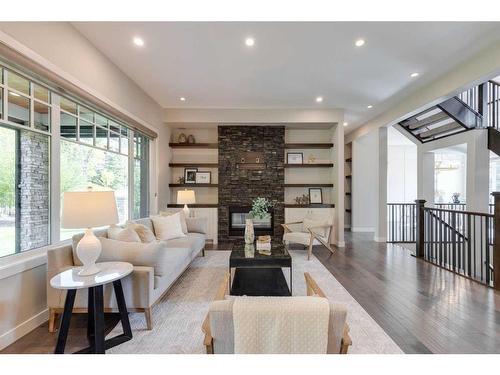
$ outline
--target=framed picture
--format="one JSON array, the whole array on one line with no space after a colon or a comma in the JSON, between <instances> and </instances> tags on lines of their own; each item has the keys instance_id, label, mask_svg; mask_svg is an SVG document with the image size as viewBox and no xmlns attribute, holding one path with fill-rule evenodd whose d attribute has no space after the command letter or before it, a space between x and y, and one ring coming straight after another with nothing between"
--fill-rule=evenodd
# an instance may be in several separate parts
<instances>
[{"instance_id":1,"label":"framed picture","mask_svg":"<svg viewBox=\"0 0 500 375\"><path fill-rule=\"evenodd\" d=\"M211 172L209 171L207 172L196 172L196 174L195 179L197 184L210 184L211 182Z\"/></svg>"},{"instance_id":2,"label":"framed picture","mask_svg":"<svg viewBox=\"0 0 500 375\"><path fill-rule=\"evenodd\" d=\"M189 167L184 169L184 183L188 184L192 184L196 183L196 174L198 170L198 168Z\"/></svg>"},{"instance_id":3,"label":"framed picture","mask_svg":"<svg viewBox=\"0 0 500 375\"><path fill-rule=\"evenodd\" d=\"M287 153L287 163L290 164L303 164L303 154L301 153Z\"/></svg>"},{"instance_id":4,"label":"framed picture","mask_svg":"<svg viewBox=\"0 0 500 375\"><path fill-rule=\"evenodd\" d=\"M320 188L309 188L309 200L310 204L321 204L323 203L322 198L322 189Z\"/></svg>"}]
</instances>

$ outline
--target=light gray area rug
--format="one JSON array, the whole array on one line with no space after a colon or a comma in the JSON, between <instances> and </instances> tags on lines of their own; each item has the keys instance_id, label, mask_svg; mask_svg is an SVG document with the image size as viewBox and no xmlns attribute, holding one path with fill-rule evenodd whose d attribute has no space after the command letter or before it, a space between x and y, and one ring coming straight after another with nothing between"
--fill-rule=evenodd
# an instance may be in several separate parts
<instances>
[{"instance_id":1,"label":"light gray area rug","mask_svg":"<svg viewBox=\"0 0 500 375\"><path fill-rule=\"evenodd\" d=\"M172 287L169 291L152 309L153 331L146 331L144 314L130 314L131 323L134 339L107 351L108 353L181 354L198 354L205 353L201 326L209 307L228 268L229 251L206 251L206 257L197 258ZM375 354L403 353L394 342L317 259L313 256L308 262L305 251L291 251L293 265L293 295L306 295L306 287L303 274L308 271L332 302L346 304L348 312L347 319L350 326L350 333L353 343L348 353ZM121 325L118 325L108 337L121 333ZM288 268L284 273L288 279Z\"/></svg>"}]
</instances>

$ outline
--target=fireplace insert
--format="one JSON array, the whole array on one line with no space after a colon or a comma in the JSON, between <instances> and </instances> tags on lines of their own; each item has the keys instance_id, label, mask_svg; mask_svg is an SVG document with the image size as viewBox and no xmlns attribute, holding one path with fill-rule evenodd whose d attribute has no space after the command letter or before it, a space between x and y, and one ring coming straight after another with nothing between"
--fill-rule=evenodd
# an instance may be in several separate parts
<instances>
[{"instance_id":1,"label":"fireplace insert","mask_svg":"<svg viewBox=\"0 0 500 375\"><path fill-rule=\"evenodd\" d=\"M243 237L245 231L246 219L251 208L250 206L229 206L229 237ZM270 217L266 219L253 219L255 236L264 235L274 235L274 227L273 212L272 207L269 211Z\"/></svg>"}]
</instances>

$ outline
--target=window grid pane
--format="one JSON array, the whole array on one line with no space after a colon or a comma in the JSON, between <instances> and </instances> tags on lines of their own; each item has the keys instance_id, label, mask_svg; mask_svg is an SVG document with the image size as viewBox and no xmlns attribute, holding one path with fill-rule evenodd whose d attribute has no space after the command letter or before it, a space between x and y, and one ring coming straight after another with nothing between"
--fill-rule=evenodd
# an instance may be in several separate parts
<instances>
[{"instance_id":1,"label":"window grid pane","mask_svg":"<svg viewBox=\"0 0 500 375\"><path fill-rule=\"evenodd\" d=\"M29 96L30 94L30 81L23 77L9 70L8 75L8 87L15 90L20 92Z\"/></svg>"},{"instance_id":2,"label":"window grid pane","mask_svg":"<svg viewBox=\"0 0 500 375\"><path fill-rule=\"evenodd\" d=\"M30 99L23 96L17 93L9 91L8 96L8 121L21 125L26 126L30 126Z\"/></svg>"}]
</instances>

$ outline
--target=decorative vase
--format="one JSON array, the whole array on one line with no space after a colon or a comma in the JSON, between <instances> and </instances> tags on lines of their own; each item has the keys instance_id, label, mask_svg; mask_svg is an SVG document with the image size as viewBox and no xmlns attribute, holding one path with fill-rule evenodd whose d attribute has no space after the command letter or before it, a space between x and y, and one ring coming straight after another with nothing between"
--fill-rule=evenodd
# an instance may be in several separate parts
<instances>
[{"instance_id":1,"label":"decorative vase","mask_svg":"<svg viewBox=\"0 0 500 375\"><path fill-rule=\"evenodd\" d=\"M246 219L245 232L244 239L245 237L245 243L248 244L253 244L255 238L254 233L253 219Z\"/></svg>"}]
</instances>

